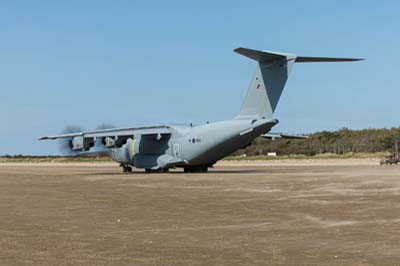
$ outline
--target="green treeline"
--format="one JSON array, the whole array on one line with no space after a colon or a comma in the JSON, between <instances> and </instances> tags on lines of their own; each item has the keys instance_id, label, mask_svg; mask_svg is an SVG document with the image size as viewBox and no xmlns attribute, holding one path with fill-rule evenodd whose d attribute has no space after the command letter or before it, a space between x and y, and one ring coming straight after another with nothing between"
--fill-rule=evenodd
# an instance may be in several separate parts
<instances>
[{"instance_id":1,"label":"green treeline","mask_svg":"<svg viewBox=\"0 0 400 266\"><path fill-rule=\"evenodd\" d=\"M275 152L279 155L299 154L312 155L327 153L339 154L356 153L397 152L400 140L400 128L382 129L374 129L352 130L345 128L335 131L325 131L309 134L309 138L304 140L292 139L280 139L272 140L261 138L257 138L250 146L235 153L235 155L243 154L250 155L264 155L270 152Z\"/></svg>"}]
</instances>

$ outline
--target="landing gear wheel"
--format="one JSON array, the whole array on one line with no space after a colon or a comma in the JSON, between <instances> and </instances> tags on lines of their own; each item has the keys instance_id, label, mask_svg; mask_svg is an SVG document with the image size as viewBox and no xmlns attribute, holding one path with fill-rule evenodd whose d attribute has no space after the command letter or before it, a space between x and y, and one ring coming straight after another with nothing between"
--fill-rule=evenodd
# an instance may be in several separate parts
<instances>
[{"instance_id":1,"label":"landing gear wheel","mask_svg":"<svg viewBox=\"0 0 400 266\"><path fill-rule=\"evenodd\" d=\"M121 166L124 173L131 173L132 171L132 167L131 167L128 165L119 165Z\"/></svg>"},{"instance_id":2,"label":"landing gear wheel","mask_svg":"<svg viewBox=\"0 0 400 266\"><path fill-rule=\"evenodd\" d=\"M186 166L188 167L184 167L184 172L187 173L207 173L208 171L208 167L206 166Z\"/></svg>"},{"instance_id":3,"label":"landing gear wheel","mask_svg":"<svg viewBox=\"0 0 400 266\"><path fill-rule=\"evenodd\" d=\"M145 169L145 172L148 173L167 173L169 172L169 168L153 169L147 168L149 169Z\"/></svg>"}]
</instances>

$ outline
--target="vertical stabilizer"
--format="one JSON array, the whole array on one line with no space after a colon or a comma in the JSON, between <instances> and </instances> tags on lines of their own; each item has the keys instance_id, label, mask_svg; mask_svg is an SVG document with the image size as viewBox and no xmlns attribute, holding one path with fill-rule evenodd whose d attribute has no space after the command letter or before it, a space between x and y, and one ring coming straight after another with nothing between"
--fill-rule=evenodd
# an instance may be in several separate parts
<instances>
[{"instance_id":1,"label":"vertical stabilizer","mask_svg":"<svg viewBox=\"0 0 400 266\"><path fill-rule=\"evenodd\" d=\"M246 97L239 114L237 118L265 118L269 119L272 118L274 112L285 85L291 69L296 59L296 55L264 51L260 51L242 48L239 48L234 51L236 52L257 61L258 63L256 71L249 86Z\"/></svg>"},{"instance_id":2,"label":"vertical stabilizer","mask_svg":"<svg viewBox=\"0 0 400 266\"><path fill-rule=\"evenodd\" d=\"M329 57L308 57L276 52L266 51L261 51L243 48L238 48L234 51L258 62L257 68L249 87L247 93L246 97L239 114L236 118L243 119L247 118L254 119L264 118L268 119L272 118L286 82L292 67L295 62L300 63L331 62L350 62L364 60L357 58Z\"/></svg>"}]
</instances>

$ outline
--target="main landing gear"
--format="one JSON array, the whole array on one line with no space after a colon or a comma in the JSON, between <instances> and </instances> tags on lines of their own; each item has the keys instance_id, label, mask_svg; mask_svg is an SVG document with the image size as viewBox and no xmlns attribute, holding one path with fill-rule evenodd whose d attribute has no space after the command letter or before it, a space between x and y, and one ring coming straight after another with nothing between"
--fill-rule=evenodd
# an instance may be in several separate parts
<instances>
[{"instance_id":1,"label":"main landing gear","mask_svg":"<svg viewBox=\"0 0 400 266\"><path fill-rule=\"evenodd\" d=\"M184 172L187 173L207 173L208 171L208 167L206 166L188 166L184 167Z\"/></svg>"},{"instance_id":2,"label":"main landing gear","mask_svg":"<svg viewBox=\"0 0 400 266\"><path fill-rule=\"evenodd\" d=\"M145 172L148 173L167 173L169 172L169 168L164 168L162 169L145 169Z\"/></svg>"},{"instance_id":3,"label":"main landing gear","mask_svg":"<svg viewBox=\"0 0 400 266\"><path fill-rule=\"evenodd\" d=\"M132 171L132 167L126 164L120 164L120 166L121 166L124 173L131 173Z\"/></svg>"},{"instance_id":4,"label":"main landing gear","mask_svg":"<svg viewBox=\"0 0 400 266\"><path fill-rule=\"evenodd\" d=\"M207 173L208 171L208 166L201 165L199 166L185 166L184 168L184 172L187 173ZM168 173L170 169L166 168L156 169L151 169L149 168L144 170L147 173ZM126 164L120 164L120 166L122 169L124 173L130 173L132 172L132 168L130 165Z\"/></svg>"}]
</instances>

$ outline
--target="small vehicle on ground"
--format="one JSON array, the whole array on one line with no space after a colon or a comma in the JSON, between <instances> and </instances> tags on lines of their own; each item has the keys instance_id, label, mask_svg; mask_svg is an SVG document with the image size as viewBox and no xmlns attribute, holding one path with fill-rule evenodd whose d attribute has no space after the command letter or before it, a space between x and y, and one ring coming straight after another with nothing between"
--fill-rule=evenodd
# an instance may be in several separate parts
<instances>
[{"instance_id":1,"label":"small vehicle on ground","mask_svg":"<svg viewBox=\"0 0 400 266\"><path fill-rule=\"evenodd\" d=\"M380 161L380 165L389 165L396 164L396 165L400 162L400 158L398 154L394 153L391 153L391 154L384 156Z\"/></svg>"}]
</instances>

